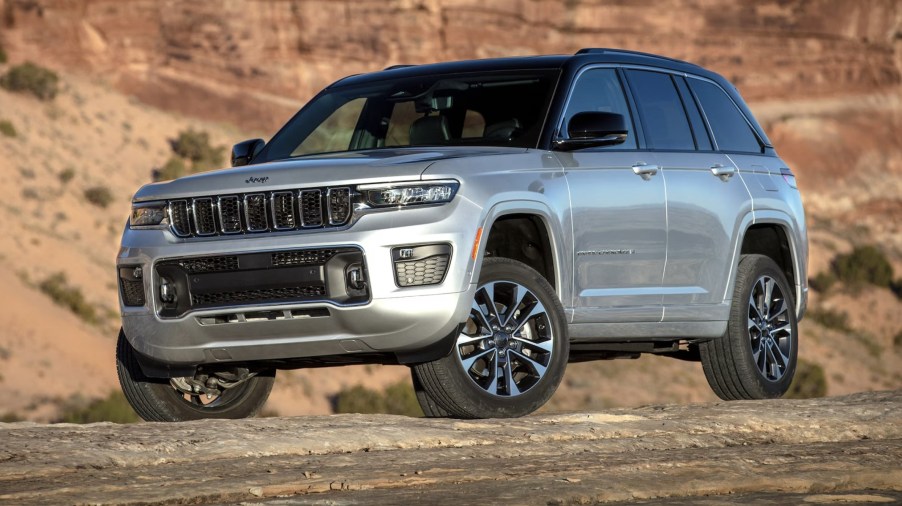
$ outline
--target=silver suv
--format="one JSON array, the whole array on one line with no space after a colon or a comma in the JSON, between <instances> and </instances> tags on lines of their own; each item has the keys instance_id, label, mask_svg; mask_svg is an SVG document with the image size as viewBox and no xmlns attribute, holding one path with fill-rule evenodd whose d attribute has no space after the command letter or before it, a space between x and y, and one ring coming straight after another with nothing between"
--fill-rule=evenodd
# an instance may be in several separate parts
<instances>
[{"instance_id":1,"label":"silver suv","mask_svg":"<svg viewBox=\"0 0 902 506\"><path fill-rule=\"evenodd\" d=\"M807 236L801 199L793 176L733 86L722 77L696 65L652 55L619 50L585 49L573 55L529 57L404 66L342 79L315 96L268 143L256 138L233 147L232 168L144 186L136 194L117 262L123 325L117 349L119 378L126 397L146 420L173 421L212 417L235 418L255 415L267 398L277 369L372 363L409 365L420 405L428 416L511 417L530 413L549 400L562 378L567 362L655 354L700 361L712 389L723 399L767 398L783 395L793 377L798 349L797 323L807 304Z\"/></svg>"}]
</instances>

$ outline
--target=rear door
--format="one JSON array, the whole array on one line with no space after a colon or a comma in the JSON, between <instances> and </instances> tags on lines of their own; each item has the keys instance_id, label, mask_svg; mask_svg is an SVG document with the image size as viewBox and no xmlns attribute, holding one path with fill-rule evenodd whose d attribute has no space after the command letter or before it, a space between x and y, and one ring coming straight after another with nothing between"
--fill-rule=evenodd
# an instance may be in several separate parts
<instances>
[{"instance_id":1,"label":"rear door","mask_svg":"<svg viewBox=\"0 0 902 506\"><path fill-rule=\"evenodd\" d=\"M619 70L608 67L594 67L582 71L575 80L559 128L564 137L568 120L578 112L593 111L615 112L625 116L630 127L626 142L618 145L555 153L565 169L571 197L575 273L572 323L634 322L659 322L662 314L661 284L666 250L666 223L664 182L654 165L652 154L640 150Z\"/></svg>"}]
</instances>

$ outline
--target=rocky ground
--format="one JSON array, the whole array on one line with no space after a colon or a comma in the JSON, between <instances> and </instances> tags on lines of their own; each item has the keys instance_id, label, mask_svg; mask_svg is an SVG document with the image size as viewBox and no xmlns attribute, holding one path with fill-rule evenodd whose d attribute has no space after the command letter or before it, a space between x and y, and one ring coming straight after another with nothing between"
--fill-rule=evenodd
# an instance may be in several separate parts
<instances>
[{"instance_id":1,"label":"rocky ground","mask_svg":"<svg viewBox=\"0 0 902 506\"><path fill-rule=\"evenodd\" d=\"M754 504L856 502L898 502L902 497L902 390L811 400L783 400L659 406L529 417L511 420L477 420L420 419L383 415L344 415L160 424L43 425L26 422L0 425L0 504L211 504L232 503L295 504L472 504L478 502L517 504L578 504L631 501L644 503L713 504L737 500Z\"/></svg>"}]
</instances>

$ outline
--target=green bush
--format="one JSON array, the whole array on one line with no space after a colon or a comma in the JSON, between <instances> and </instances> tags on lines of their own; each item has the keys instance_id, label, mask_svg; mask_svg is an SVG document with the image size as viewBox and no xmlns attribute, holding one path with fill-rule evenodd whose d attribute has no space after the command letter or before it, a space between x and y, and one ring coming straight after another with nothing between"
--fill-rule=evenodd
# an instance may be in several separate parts
<instances>
[{"instance_id":1,"label":"green bush","mask_svg":"<svg viewBox=\"0 0 902 506\"><path fill-rule=\"evenodd\" d=\"M78 287L69 286L64 272L58 272L50 276L41 282L38 286L41 291L47 295L57 304L68 309L85 321L92 324L100 322L98 316L94 307L86 301L81 291Z\"/></svg>"},{"instance_id":2,"label":"green bush","mask_svg":"<svg viewBox=\"0 0 902 506\"><path fill-rule=\"evenodd\" d=\"M890 287L893 280L893 268L881 250L871 245L857 247L850 253L837 256L833 262L834 271L837 277L852 288L859 288L866 284L872 284L881 287Z\"/></svg>"},{"instance_id":3,"label":"green bush","mask_svg":"<svg viewBox=\"0 0 902 506\"><path fill-rule=\"evenodd\" d=\"M0 47L0 64L4 64L7 63L8 59L7 55L3 47L1 45Z\"/></svg>"},{"instance_id":4,"label":"green bush","mask_svg":"<svg viewBox=\"0 0 902 506\"><path fill-rule=\"evenodd\" d=\"M900 331L896 333L893 339L893 347L899 350L902 351L902 330L900 330Z\"/></svg>"},{"instance_id":5,"label":"green bush","mask_svg":"<svg viewBox=\"0 0 902 506\"><path fill-rule=\"evenodd\" d=\"M174 153L180 157L191 162L194 171L206 170L219 167L223 162L223 147L219 146L215 147L210 144L209 133L202 131L195 131L189 128L188 130L179 132L178 137L171 141L171 146Z\"/></svg>"},{"instance_id":6,"label":"green bush","mask_svg":"<svg viewBox=\"0 0 902 506\"><path fill-rule=\"evenodd\" d=\"M827 394L827 380L822 366L814 363L799 359L794 377L789 389L783 397L799 399L822 397Z\"/></svg>"},{"instance_id":7,"label":"green bush","mask_svg":"<svg viewBox=\"0 0 902 506\"><path fill-rule=\"evenodd\" d=\"M809 279L809 286L814 290L818 292L827 293L837 280L835 275L829 271L821 271L815 276Z\"/></svg>"},{"instance_id":8,"label":"green bush","mask_svg":"<svg viewBox=\"0 0 902 506\"><path fill-rule=\"evenodd\" d=\"M850 333L851 329L848 322L848 315L843 312L838 312L833 310L813 308L806 311L806 316L812 320L827 328Z\"/></svg>"},{"instance_id":9,"label":"green bush","mask_svg":"<svg viewBox=\"0 0 902 506\"><path fill-rule=\"evenodd\" d=\"M62 171L57 175L61 183L66 184L70 182L75 176L75 171L72 167L68 167Z\"/></svg>"},{"instance_id":10,"label":"green bush","mask_svg":"<svg viewBox=\"0 0 902 506\"><path fill-rule=\"evenodd\" d=\"M13 124L8 120L0 120L0 134L1 134L7 137L13 138L17 136L17 132Z\"/></svg>"},{"instance_id":11,"label":"green bush","mask_svg":"<svg viewBox=\"0 0 902 506\"><path fill-rule=\"evenodd\" d=\"M139 421L139 418L120 391L113 391L105 399L96 399L88 403L80 399L73 399L64 409L56 423L75 423L80 424L101 422L132 423Z\"/></svg>"},{"instance_id":12,"label":"green bush","mask_svg":"<svg viewBox=\"0 0 902 506\"><path fill-rule=\"evenodd\" d=\"M170 157L162 168L158 169L153 172L153 181L163 181L176 179L184 176L187 172L186 166L183 160L177 157Z\"/></svg>"},{"instance_id":13,"label":"green bush","mask_svg":"<svg viewBox=\"0 0 902 506\"><path fill-rule=\"evenodd\" d=\"M59 78L57 74L50 70L36 65L30 62L25 63L12 67L7 73L0 78L0 86L10 91L31 93L39 99L47 101L52 100L57 95L59 86Z\"/></svg>"},{"instance_id":14,"label":"green bush","mask_svg":"<svg viewBox=\"0 0 902 506\"><path fill-rule=\"evenodd\" d=\"M104 186L96 186L86 189L84 192L84 196L89 203L102 208L107 208L114 200L114 196L111 190Z\"/></svg>"},{"instance_id":15,"label":"green bush","mask_svg":"<svg viewBox=\"0 0 902 506\"><path fill-rule=\"evenodd\" d=\"M22 421L26 420L15 413L9 412L0 416L0 423L13 423Z\"/></svg>"},{"instance_id":16,"label":"green bush","mask_svg":"<svg viewBox=\"0 0 902 506\"><path fill-rule=\"evenodd\" d=\"M409 382L402 381L386 388L384 392L378 392L359 385L341 390L334 398L334 412L339 413L350 413L373 414L381 413L403 415L415 417L422 417L423 413L417 401L412 387Z\"/></svg>"}]
</instances>

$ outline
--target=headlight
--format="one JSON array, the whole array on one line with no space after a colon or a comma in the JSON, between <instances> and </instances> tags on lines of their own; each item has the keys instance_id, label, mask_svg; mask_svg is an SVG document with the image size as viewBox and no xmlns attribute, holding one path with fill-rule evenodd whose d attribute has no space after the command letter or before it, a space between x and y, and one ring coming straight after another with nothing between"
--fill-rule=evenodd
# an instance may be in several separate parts
<instances>
[{"instance_id":1,"label":"headlight","mask_svg":"<svg viewBox=\"0 0 902 506\"><path fill-rule=\"evenodd\" d=\"M439 204L450 202L454 197L459 186L457 181L442 181L417 182L373 185L362 185L357 188L364 196L367 204L373 207L390 207L414 205Z\"/></svg>"},{"instance_id":2,"label":"headlight","mask_svg":"<svg viewBox=\"0 0 902 506\"><path fill-rule=\"evenodd\" d=\"M132 210L129 222L130 227L151 227L160 225L166 219L166 203L154 202L152 203L147 203L133 204Z\"/></svg>"}]
</instances>

